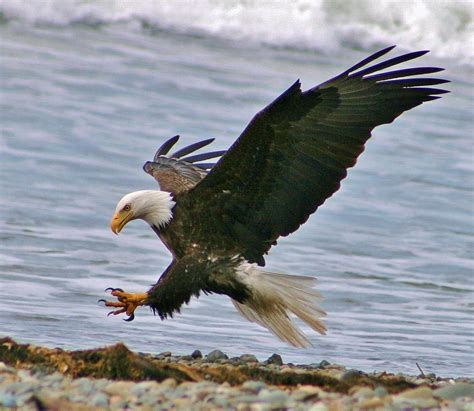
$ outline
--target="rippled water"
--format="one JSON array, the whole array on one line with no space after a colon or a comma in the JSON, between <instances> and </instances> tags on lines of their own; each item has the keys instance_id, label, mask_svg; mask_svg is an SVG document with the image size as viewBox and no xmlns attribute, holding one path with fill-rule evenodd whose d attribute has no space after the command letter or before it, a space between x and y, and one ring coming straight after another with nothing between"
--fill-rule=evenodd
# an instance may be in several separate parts
<instances>
[{"instance_id":1,"label":"rippled water","mask_svg":"<svg viewBox=\"0 0 474 411\"><path fill-rule=\"evenodd\" d=\"M307 330L315 347L305 350L290 348L263 329L240 318L226 297L210 296L195 300L175 319L162 322L143 308L132 323L105 317L106 310L95 303L108 285L141 292L148 287L170 262L170 255L144 222L133 222L118 238L110 232L109 221L118 199L127 192L156 187L155 182L140 169L164 139L180 132L184 144L200 138L216 137L215 149L227 148L255 113L299 77L306 89L341 71L368 53L346 50L329 57L315 52L273 48L155 30L130 30L118 24L96 28L82 24L59 27L26 25L16 22L0 23L1 53L1 82L0 311L0 334L13 336L21 341L70 348L89 348L122 340L132 349L150 352L172 351L178 353L219 348L232 355L250 351L262 359L277 351L288 361L310 363L326 360L366 370L380 369L417 373L415 361L426 371L446 376L473 375L473 184L472 105L473 83L468 70L450 60L423 59L425 63L447 66L453 94L406 114L394 124L377 129L357 167L351 171L341 190L296 233L280 242L267 260L269 270L318 276L330 333L323 338Z\"/></svg>"}]
</instances>

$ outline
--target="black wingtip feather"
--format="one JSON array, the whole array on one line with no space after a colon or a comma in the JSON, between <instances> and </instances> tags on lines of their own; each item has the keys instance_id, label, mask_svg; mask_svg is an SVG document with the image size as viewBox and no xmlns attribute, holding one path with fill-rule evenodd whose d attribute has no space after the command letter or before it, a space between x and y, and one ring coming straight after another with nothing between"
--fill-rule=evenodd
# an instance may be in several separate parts
<instances>
[{"instance_id":1,"label":"black wingtip feather","mask_svg":"<svg viewBox=\"0 0 474 411\"><path fill-rule=\"evenodd\" d=\"M418 90L429 94L432 95L446 94L450 92L448 90L433 88L423 87L423 88L416 89L418 88L412 88L412 90Z\"/></svg>"},{"instance_id":2,"label":"black wingtip feather","mask_svg":"<svg viewBox=\"0 0 474 411\"><path fill-rule=\"evenodd\" d=\"M342 75L346 75L368 64L382 56L386 54L396 47L397 46L393 45L385 48L376 52L348 69Z\"/></svg>"},{"instance_id":3,"label":"black wingtip feather","mask_svg":"<svg viewBox=\"0 0 474 411\"><path fill-rule=\"evenodd\" d=\"M412 60L426 54L428 51L424 50L422 51L412 52L386 60L373 66L371 66L363 70L350 74L350 77L362 77L375 72L378 71Z\"/></svg>"},{"instance_id":4,"label":"black wingtip feather","mask_svg":"<svg viewBox=\"0 0 474 411\"><path fill-rule=\"evenodd\" d=\"M194 143L179 150L170 155L170 157L176 158L180 158L184 156L200 149L201 148L210 144L215 140L214 138L210 138L210 139L203 140L199 142Z\"/></svg>"},{"instance_id":5,"label":"black wingtip feather","mask_svg":"<svg viewBox=\"0 0 474 411\"><path fill-rule=\"evenodd\" d=\"M439 72L444 70L443 68L433 67L420 67L414 68L403 69L387 72L375 74L374 75L364 76L364 79L368 80L372 80L377 82L405 77L420 75L430 74Z\"/></svg>"},{"instance_id":6,"label":"black wingtip feather","mask_svg":"<svg viewBox=\"0 0 474 411\"><path fill-rule=\"evenodd\" d=\"M182 158L182 160L183 160L189 163L193 163L210 159L222 156L226 153L226 150L219 150L221 151L216 151L199 154Z\"/></svg>"},{"instance_id":7,"label":"black wingtip feather","mask_svg":"<svg viewBox=\"0 0 474 411\"><path fill-rule=\"evenodd\" d=\"M425 96L423 99L424 102L429 101L431 101L442 98L441 96L435 96L427 95L429 96Z\"/></svg>"},{"instance_id":8,"label":"black wingtip feather","mask_svg":"<svg viewBox=\"0 0 474 411\"><path fill-rule=\"evenodd\" d=\"M391 79L384 81L378 82L381 84L388 84L397 85L403 87L412 87L425 86L443 84L450 83L450 80L433 78L421 78L401 79L397 78L395 79Z\"/></svg>"},{"instance_id":9,"label":"black wingtip feather","mask_svg":"<svg viewBox=\"0 0 474 411\"><path fill-rule=\"evenodd\" d=\"M160 155L166 155L169 151L176 143L179 139L180 137L181 136L177 135L173 137L164 142L158 149L155 154L154 159L155 162Z\"/></svg>"}]
</instances>

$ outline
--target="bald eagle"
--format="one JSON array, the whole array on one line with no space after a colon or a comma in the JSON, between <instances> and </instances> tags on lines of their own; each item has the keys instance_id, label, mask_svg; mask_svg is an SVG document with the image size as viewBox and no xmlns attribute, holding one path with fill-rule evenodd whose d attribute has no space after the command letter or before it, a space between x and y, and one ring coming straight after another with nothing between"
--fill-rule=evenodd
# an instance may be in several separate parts
<instances>
[{"instance_id":1,"label":"bald eagle","mask_svg":"<svg viewBox=\"0 0 474 411\"><path fill-rule=\"evenodd\" d=\"M229 296L238 311L249 320L265 327L282 340L294 346L303 347L310 345L310 341L292 321L290 316L295 315L322 335L327 330L321 318L326 314L319 306L320 296L313 288L314 279L310 277L272 273L261 269L265 264L264 257L280 236L287 236L295 231L331 196L337 191L349 168L354 166L375 126L391 122L402 113L447 92L431 86L448 82L442 79L420 76L444 70L436 67L408 68L386 71L390 67L421 57L428 51L412 52L371 65L373 61L390 52L394 46L375 53L333 78L306 91L301 91L299 80L255 116L229 150L189 155L213 141L204 140L167 155L179 138L175 136L162 145L153 159L144 165L144 170L158 181L161 190L148 190L129 193L118 202L111 224L112 231L117 235L130 220L143 219L149 224L172 254L173 259L154 286L142 293L129 293L117 288L107 288L116 299L102 302L115 309L108 314L127 314L130 322L137 307L148 306L163 319L170 317L194 296L216 293ZM216 164L201 162L220 157Z\"/></svg>"}]
</instances>

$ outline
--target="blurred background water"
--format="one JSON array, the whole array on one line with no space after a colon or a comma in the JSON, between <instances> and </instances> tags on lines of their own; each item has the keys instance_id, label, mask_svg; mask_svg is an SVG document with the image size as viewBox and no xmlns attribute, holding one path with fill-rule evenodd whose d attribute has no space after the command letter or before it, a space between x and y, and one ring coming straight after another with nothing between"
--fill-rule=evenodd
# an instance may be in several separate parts
<instances>
[{"instance_id":1,"label":"blurred background water","mask_svg":"<svg viewBox=\"0 0 474 411\"><path fill-rule=\"evenodd\" d=\"M389 0L376 4L370 1L298 1L290 4L266 1L127 2L119 0L47 0L29 3L18 0L0 0L1 93L0 182L0 335L9 335L21 341L67 348L90 348L122 341L132 349L154 353L167 350L181 354L218 348L232 355L250 352L262 359L277 351L288 362L311 363L325 360L361 369L417 373L416 361L427 371L446 376L473 375L473 203L473 14L471 2L409 1L404 6ZM378 128L358 164L338 192L296 234L282 240L267 259L269 270L317 276L328 314L328 336L319 336L306 329L315 347L305 350L290 348L263 329L239 317L226 297L206 296L194 301L174 319L163 322L142 308L133 323L105 316L106 310L95 303L108 285L143 292L170 262L170 255L144 222L133 222L116 238L108 226L118 198L130 191L156 188L156 183L140 169L164 139L179 133L184 145L203 138L216 137L213 149L226 149L244 128L252 116L299 77L306 89L334 76L374 50L397 43L399 50L433 49L419 64L445 66L451 94L402 116L394 124Z\"/></svg>"}]
</instances>

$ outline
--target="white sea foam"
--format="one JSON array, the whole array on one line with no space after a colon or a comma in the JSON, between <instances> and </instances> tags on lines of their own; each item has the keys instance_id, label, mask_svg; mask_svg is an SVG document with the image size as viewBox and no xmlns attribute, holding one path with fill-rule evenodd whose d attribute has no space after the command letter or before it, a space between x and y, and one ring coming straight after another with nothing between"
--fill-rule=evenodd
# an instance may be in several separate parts
<instances>
[{"instance_id":1,"label":"white sea foam","mask_svg":"<svg viewBox=\"0 0 474 411\"><path fill-rule=\"evenodd\" d=\"M407 49L429 48L438 57L453 58L465 63L474 65L473 22L474 9L471 0L386 0L379 2L372 0L297 0L290 2L282 0L231 0L227 1L205 0L155 0L43 0L36 2L21 0L0 0L0 11L6 20L15 19L34 24L49 24L66 25L76 22L88 24L143 23L148 27L187 33L195 33L280 46L315 49L325 52L340 47L350 47L366 49L395 43Z\"/></svg>"}]
</instances>

